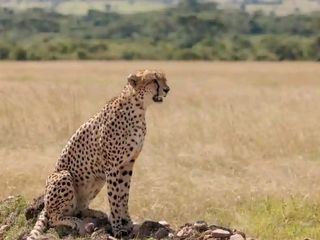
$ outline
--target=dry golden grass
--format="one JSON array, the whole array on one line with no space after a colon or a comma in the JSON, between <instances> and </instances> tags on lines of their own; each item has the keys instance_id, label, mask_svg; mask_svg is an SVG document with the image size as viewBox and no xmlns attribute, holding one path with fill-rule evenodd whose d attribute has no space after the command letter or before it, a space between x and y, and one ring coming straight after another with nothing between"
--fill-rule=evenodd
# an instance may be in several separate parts
<instances>
[{"instance_id":1,"label":"dry golden grass","mask_svg":"<svg viewBox=\"0 0 320 240\"><path fill-rule=\"evenodd\" d=\"M220 63L198 62L121 62L62 62L24 63L2 62L0 66L0 198L15 194L25 195L29 200L42 193L47 175L51 171L62 148L72 134L80 125L101 108L106 100L118 94L125 83L126 74L141 68L159 68L166 71L172 91L163 104L150 107L147 115L148 131L143 150L135 167L130 203L131 213L135 220L150 219L164 219L175 225L200 219L232 226L242 229L262 239L302 239L301 237L320 237L320 211L319 197L320 189L320 65L315 63ZM94 202L95 207L107 210L105 189ZM277 220L283 225L283 232L279 229ZM277 236L270 238L273 233Z\"/></svg>"}]
</instances>

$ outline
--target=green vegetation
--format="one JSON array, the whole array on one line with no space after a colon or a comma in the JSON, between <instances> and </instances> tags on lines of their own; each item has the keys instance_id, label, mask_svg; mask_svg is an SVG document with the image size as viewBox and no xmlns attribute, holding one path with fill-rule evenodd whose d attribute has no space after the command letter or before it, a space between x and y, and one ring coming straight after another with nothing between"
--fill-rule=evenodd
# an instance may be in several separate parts
<instances>
[{"instance_id":1,"label":"green vegetation","mask_svg":"<svg viewBox=\"0 0 320 240\"><path fill-rule=\"evenodd\" d=\"M249 231L253 232L262 239L304 239L308 238L315 239L319 239L320 235L320 218L319 214L320 206L319 202L315 201L313 202L309 200L307 201L301 198L294 198L283 200L267 197L264 199L257 200L250 202L245 202L242 208L243 217L251 220L246 224Z\"/></svg>"},{"instance_id":2,"label":"green vegetation","mask_svg":"<svg viewBox=\"0 0 320 240\"><path fill-rule=\"evenodd\" d=\"M308 238L315 239L319 239L320 235L319 219L320 207L319 202L312 202L301 199L293 198L284 200L266 197L265 199L254 199L242 201L233 207L219 211L216 209L208 209L206 215L208 218L217 217L224 220L224 223L229 222L230 226L234 224L243 227L247 234L254 234L262 239L304 239ZM4 224L8 226L3 233L2 237L6 240L11 240L20 239L33 228L34 221L27 222L24 216L24 212L26 208L26 200L19 196L0 202L0 226ZM44 234L51 239L59 239L59 235L53 228ZM68 232L60 233L67 230L62 228L58 230L60 234L64 235ZM233 208L237 209L238 214L235 219Z\"/></svg>"},{"instance_id":3,"label":"green vegetation","mask_svg":"<svg viewBox=\"0 0 320 240\"><path fill-rule=\"evenodd\" d=\"M111 11L121 13L128 14L158 10L175 6L180 2L185 0L2 0L1 5L4 7L20 10L24 10L32 8L42 8L64 14L86 15L88 10ZM299 12L300 13L309 13L320 9L320 3L316 0L301 0L297 1L287 0L237 0L238 1L230 0L198 0L199 3L214 2L218 3L219 8L241 8L248 12L261 11L268 13L273 13L276 15L286 15Z\"/></svg>"},{"instance_id":4,"label":"green vegetation","mask_svg":"<svg viewBox=\"0 0 320 240\"><path fill-rule=\"evenodd\" d=\"M19 197L12 197L0 202L0 226L7 225L5 233L0 233L0 238L3 239L17 239L22 235L29 230L31 229L27 227L26 220L24 216L24 211L26 207L27 203L26 202L22 197L18 196ZM4 236L1 235L4 234Z\"/></svg>"},{"instance_id":5,"label":"green vegetation","mask_svg":"<svg viewBox=\"0 0 320 240\"><path fill-rule=\"evenodd\" d=\"M63 14L86 15L88 10L110 11L127 14L163 9L172 6L173 2L170 0L104 0L41 0L3 0L1 5L8 8L14 9L19 11L34 8L42 8L48 10L54 11Z\"/></svg>"},{"instance_id":6,"label":"green vegetation","mask_svg":"<svg viewBox=\"0 0 320 240\"><path fill-rule=\"evenodd\" d=\"M132 14L123 14L107 11L90 10L85 16L65 15L40 9L32 9L21 12L16 12L9 9L0 9L0 59L31 60L78 59L106 59L110 60L119 59L140 59L209 60L320 60L320 12L307 15L293 15L283 16L267 15L261 12L256 12L252 14L239 10L225 10L217 9L216 3L206 3L200 4L195 0L186 0L176 7L157 11Z\"/></svg>"},{"instance_id":7,"label":"green vegetation","mask_svg":"<svg viewBox=\"0 0 320 240\"><path fill-rule=\"evenodd\" d=\"M7 240L19 240L24 239L23 237L31 231L35 224L35 219L27 221L25 217L25 211L27 207L27 201L21 196L17 196L13 197L10 197L0 202L0 227L2 227L0 233L0 239ZM53 239L51 240L60 239L59 236L65 236L71 233L75 233L73 231L65 227L61 227L56 230L51 228L44 234L47 239ZM87 238L74 238L77 239L89 239Z\"/></svg>"}]
</instances>

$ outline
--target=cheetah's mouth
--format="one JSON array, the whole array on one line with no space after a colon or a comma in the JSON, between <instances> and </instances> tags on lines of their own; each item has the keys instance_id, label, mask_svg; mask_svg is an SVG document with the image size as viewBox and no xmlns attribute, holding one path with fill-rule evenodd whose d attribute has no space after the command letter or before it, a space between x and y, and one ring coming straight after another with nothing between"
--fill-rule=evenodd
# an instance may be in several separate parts
<instances>
[{"instance_id":1,"label":"cheetah's mouth","mask_svg":"<svg viewBox=\"0 0 320 240\"><path fill-rule=\"evenodd\" d=\"M163 101L163 97L159 96L159 91L160 87L158 81L155 81L155 82L157 86L157 91L156 95L153 96L153 100L154 102L158 102L158 103Z\"/></svg>"},{"instance_id":2,"label":"cheetah's mouth","mask_svg":"<svg viewBox=\"0 0 320 240\"><path fill-rule=\"evenodd\" d=\"M163 102L163 97L162 97L158 95L154 95L156 96L153 96L153 101L156 102Z\"/></svg>"}]
</instances>

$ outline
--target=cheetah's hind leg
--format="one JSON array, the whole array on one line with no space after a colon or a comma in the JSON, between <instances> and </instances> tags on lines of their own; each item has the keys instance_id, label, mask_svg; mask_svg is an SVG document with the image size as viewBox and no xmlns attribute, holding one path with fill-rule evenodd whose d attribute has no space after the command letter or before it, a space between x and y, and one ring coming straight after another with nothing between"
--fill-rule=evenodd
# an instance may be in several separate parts
<instances>
[{"instance_id":1,"label":"cheetah's hind leg","mask_svg":"<svg viewBox=\"0 0 320 240\"><path fill-rule=\"evenodd\" d=\"M45 198L45 208L47 213L49 217L49 225L54 227L62 225L64 226L68 226L77 231L81 235L85 235L86 233L84 225L82 220L76 217L77 211L76 212L77 201L73 181L71 174L67 171L60 171L54 173L50 175L47 182Z\"/></svg>"}]
</instances>

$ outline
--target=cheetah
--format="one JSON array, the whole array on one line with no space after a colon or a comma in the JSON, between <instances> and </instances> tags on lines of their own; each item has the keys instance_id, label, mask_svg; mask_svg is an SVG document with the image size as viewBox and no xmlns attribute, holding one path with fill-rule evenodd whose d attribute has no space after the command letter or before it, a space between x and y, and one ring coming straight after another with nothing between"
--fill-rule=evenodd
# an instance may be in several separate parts
<instances>
[{"instance_id":1,"label":"cheetah","mask_svg":"<svg viewBox=\"0 0 320 240\"><path fill-rule=\"evenodd\" d=\"M103 186L107 183L107 193L110 209L109 221L112 227L113 235L118 238L129 235L133 226L128 210L129 191L131 178L134 164L142 149L146 130L146 122L145 118L146 110L153 102L160 103L170 90L165 75L162 71L145 69L129 75L125 87L119 95L108 102L99 112L80 127L71 138L63 149L52 174L47 178L44 199L44 207L39 215L35 226L26 239L33 240L39 238L47 227L55 227L61 225L68 226L76 230L81 235L87 234L83 221L78 217L106 217L105 213L89 208L89 204L101 190Z\"/></svg>"}]
</instances>

